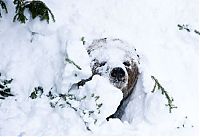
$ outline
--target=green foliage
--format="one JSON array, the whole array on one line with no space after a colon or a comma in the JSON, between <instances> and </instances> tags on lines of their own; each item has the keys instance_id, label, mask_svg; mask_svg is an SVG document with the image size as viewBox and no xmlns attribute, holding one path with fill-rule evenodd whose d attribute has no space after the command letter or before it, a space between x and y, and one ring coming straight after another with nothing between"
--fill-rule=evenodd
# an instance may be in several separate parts
<instances>
[{"instance_id":1,"label":"green foliage","mask_svg":"<svg viewBox=\"0 0 200 137\"><path fill-rule=\"evenodd\" d=\"M85 37L81 37L82 44L85 45L86 41L85 42Z\"/></svg>"},{"instance_id":2,"label":"green foliage","mask_svg":"<svg viewBox=\"0 0 200 137\"><path fill-rule=\"evenodd\" d=\"M4 1L2 0L0 0L0 9L1 7L0 12L0 19L2 17L1 13L1 9L5 11L7 13L8 13L6 5Z\"/></svg>"},{"instance_id":3,"label":"green foliage","mask_svg":"<svg viewBox=\"0 0 200 137\"><path fill-rule=\"evenodd\" d=\"M198 30L194 30L195 33L199 35L200 35L200 32Z\"/></svg>"},{"instance_id":4,"label":"green foliage","mask_svg":"<svg viewBox=\"0 0 200 137\"><path fill-rule=\"evenodd\" d=\"M196 34L200 35L200 32L199 31L195 29L193 31L191 28L190 29L188 24L184 25L185 24L181 25L179 24L177 25L180 31L181 30L186 30L188 32L194 32Z\"/></svg>"},{"instance_id":5,"label":"green foliage","mask_svg":"<svg viewBox=\"0 0 200 137\"><path fill-rule=\"evenodd\" d=\"M95 124L98 122L97 117L101 112L100 108L102 107L103 103L100 103L98 99L101 98L93 93L90 95L80 97L77 95L73 93L60 94L54 93L54 94L50 91L47 96L50 100L50 105L52 108L56 108L58 107L63 108L63 109L67 107L68 108L72 108L83 120L87 129L90 130L90 124ZM93 107L88 107L90 108L85 107L83 104L87 103L89 101L95 101L95 103ZM90 121L87 120L90 119Z\"/></svg>"},{"instance_id":6,"label":"green foliage","mask_svg":"<svg viewBox=\"0 0 200 137\"><path fill-rule=\"evenodd\" d=\"M54 88L51 88L51 89L47 95L46 96L51 100L52 100L56 97L52 94L52 91L50 91Z\"/></svg>"},{"instance_id":7,"label":"green foliage","mask_svg":"<svg viewBox=\"0 0 200 137\"><path fill-rule=\"evenodd\" d=\"M169 103L165 105L169 107L169 112L170 114L173 108L177 108L177 106L173 105L172 102L174 101L172 97L169 96L167 91L165 90L154 76L151 76L151 77L155 82L155 84L152 91L150 92L154 93L156 89L156 86L158 90L161 90L161 94L165 96L168 102Z\"/></svg>"},{"instance_id":8,"label":"green foliage","mask_svg":"<svg viewBox=\"0 0 200 137\"><path fill-rule=\"evenodd\" d=\"M5 99L5 98L10 96L14 96L15 95L11 94L11 90L10 85L13 80L14 79L10 79L8 80L4 78L2 80L1 76L1 72L0 74L0 99Z\"/></svg>"},{"instance_id":9,"label":"green foliage","mask_svg":"<svg viewBox=\"0 0 200 137\"><path fill-rule=\"evenodd\" d=\"M189 30L187 23L186 25L182 25L178 24L177 26L179 27L179 30L183 30L184 29L188 32L190 32L190 28Z\"/></svg>"},{"instance_id":10,"label":"green foliage","mask_svg":"<svg viewBox=\"0 0 200 137\"><path fill-rule=\"evenodd\" d=\"M65 58L65 61L69 63L74 65L75 66L80 70L82 70L80 66L78 66L75 62L68 58Z\"/></svg>"},{"instance_id":11,"label":"green foliage","mask_svg":"<svg viewBox=\"0 0 200 137\"><path fill-rule=\"evenodd\" d=\"M25 6L25 0L14 0L14 4L16 5L16 12L15 10L16 15L15 15L13 20L15 23L16 19L22 23L25 23L27 19L25 15L24 16Z\"/></svg>"},{"instance_id":12,"label":"green foliage","mask_svg":"<svg viewBox=\"0 0 200 137\"><path fill-rule=\"evenodd\" d=\"M55 22L55 19L53 14L49 8L48 8L44 2L37 0L28 1L24 0L14 0L14 4L16 5L16 15L14 17L13 21L15 22L17 20L22 23L25 23L27 19L25 15L24 14L24 13L27 8L30 13L33 19L36 19L34 18L39 17L41 21L46 20L48 24L49 22L50 17L49 16L51 15L53 21Z\"/></svg>"},{"instance_id":13,"label":"green foliage","mask_svg":"<svg viewBox=\"0 0 200 137\"><path fill-rule=\"evenodd\" d=\"M34 90L29 97L32 99L35 99L39 97L41 98L41 96L43 93L44 92L42 87L38 86L39 87L35 87Z\"/></svg>"},{"instance_id":14,"label":"green foliage","mask_svg":"<svg viewBox=\"0 0 200 137\"><path fill-rule=\"evenodd\" d=\"M55 22L55 19L53 14L49 8L48 8L44 2L38 0L36 1L34 0L32 1L25 6L29 9L29 10L31 13L33 19L35 19L38 15L41 21L46 20L49 24L49 18L50 20L49 13L51 16L53 21Z\"/></svg>"},{"instance_id":15,"label":"green foliage","mask_svg":"<svg viewBox=\"0 0 200 137\"><path fill-rule=\"evenodd\" d=\"M57 105L63 107L69 106L70 107L76 111L77 111L78 108L74 107L73 106L71 102L72 101L79 102L85 99L86 97L85 95L83 98L79 98L77 97L73 94L68 94L70 93L66 94L52 94L51 90L48 94L49 95L45 95L51 100L55 100L50 103L51 107L55 108Z\"/></svg>"}]
</instances>

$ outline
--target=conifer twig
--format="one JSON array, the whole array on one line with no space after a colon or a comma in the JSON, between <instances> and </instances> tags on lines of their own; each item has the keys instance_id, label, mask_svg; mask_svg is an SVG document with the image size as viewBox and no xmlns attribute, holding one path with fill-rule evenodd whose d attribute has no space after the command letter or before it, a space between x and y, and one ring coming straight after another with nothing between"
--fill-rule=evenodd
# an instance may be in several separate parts
<instances>
[{"instance_id":1,"label":"conifer twig","mask_svg":"<svg viewBox=\"0 0 200 137\"><path fill-rule=\"evenodd\" d=\"M80 66L78 66L75 62L68 58L67 58L64 60L68 62L68 63L72 64L78 68L80 70L82 70Z\"/></svg>"},{"instance_id":2,"label":"conifer twig","mask_svg":"<svg viewBox=\"0 0 200 137\"><path fill-rule=\"evenodd\" d=\"M150 92L154 93L156 89L157 86L158 90L161 90L161 94L164 95L165 95L166 99L167 97L168 104L165 105L168 106L169 108L169 113L171 113L173 108L177 108L178 107L171 103L175 100L173 98L169 96L167 91L165 90L154 76L152 76L150 77L154 80L155 84L152 91Z\"/></svg>"},{"instance_id":3,"label":"conifer twig","mask_svg":"<svg viewBox=\"0 0 200 137\"><path fill-rule=\"evenodd\" d=\"M5 10L5 13L8 13L6 5L4 1L0 0L0 5L3 10ZM1 12L1 8L0 11L0 19L2 17Z\"/></svg>"},{"instance_id":4,"label":"conifer twig","mask_svg":"<svg viewBox=\"0 0 200 137\"><path fill-rule=\"evenodd\" d=\"M179 24L177 25L180 31L181 30L186 30L188 32L194 32L196 34L200 35L200 32L199 31L195 29L193 31L191 28L190 29L188 24L184 25L185 24L181 25Z\"/></svg>"},{"instance_id":5,"label":"conifer twig","mask_svg":"<svg viewBox=\"0 0 200 137\"><path fill-rule=\"evenodd\" d=\"M11 96L15 96L11 93L11 89L9 85L10 85L13 80L14 79L8 79L10 80L4 79L0 79L0 99L6 99L4 98ZM0 72L0 76L1 78L1 74Z\"/></svg>"},{"instance_id":6,"label":"conifer twig","mask_svg":"<svg viewBox=\"0 0 200 137\"><path fill-rule=\"evenodd\" d=\"M85 37L81 37L81 40L82 42L84 46L86 42L85 40Z\"/></svg>"},{"instance_id":7,"label":"conifer twig","mask_svg":"<svg viewBox=\"0 0 200 137\"><path fill-rule=\"evenodd\" d=\"M32 19L36 19L34 18L39 17L41 21L46 20L48 24L49 23L50 15L51 15L53 22L55 22L55 18L53 14L49 8L47 7L45 3L39 0L34 0L30 1L24 0L14 0L13 2L16 6L16 12L15 10L16 15L14 17L13 21L15 22L17 20L22 23L25 23L27 19L24 13L26 9L29 11L32 18Z\"/></svg>"}]
</instances>

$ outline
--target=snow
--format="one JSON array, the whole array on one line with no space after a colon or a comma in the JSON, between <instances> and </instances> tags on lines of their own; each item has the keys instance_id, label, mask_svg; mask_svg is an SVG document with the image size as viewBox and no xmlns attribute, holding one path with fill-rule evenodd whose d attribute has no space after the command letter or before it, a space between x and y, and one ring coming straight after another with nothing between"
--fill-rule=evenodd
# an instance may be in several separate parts
<instances>
[{"instance_id":1,"label":"snow","mask_svg":"<svg viewBox=\"0 0 200 137\"><path fill-rule=\"evenodd\" d=\"M13 78L11 86L11 93L15 95L14 97L9 97L4 100L0 100L0 135L90 135L199 135L199 95L198 91L199 87L198 79L199 69L199 46L199 36L194 33L182 30L178 30L177 24L189 24L191 28L199 30L198 25L198 0L169 0L165 1L157 0L142 0L138 1L134 0L110 0L92 1L88 0L82 1L58 0L56 1L44 0L55 16L56 22L48 24L45 21L41 22L38 18L28 20L26 24L14 23L12 21L14 14L14 6L11 0L7 1L8 14L2 13L2 18L0 18L0 73L8 79ZM86 50L87 46L91 44L94 39L105 38L105 37L118 38L134 46L140 56L140 70L141 74L135 90L135 94L132 95L122 120L116 119L105 120L106 117L115 111L122 97L122 92L112 86L106 78L94 75L93 79L78 89L74 88L71 92L76 96L80 98L86 95L88 98L79 102L71 102L74 107L97 112L95 105L95 98L89 98L93 92L100 97L98 101L103 103L101 110L102 114L96 114L90 117L86 115L82 115L81 111L76 111L68 106L63 108L57 106L53 109L50 105L51 100L46 96L53 86L54 94L63 94L68 93L73 84L78 82L82 79L86 79L91 76L90 59ZM170 113L166 105L166 98L158 91L151 93L155 82L151 78L152 75L156 77L162 85L174 99L174 104L179 107ZM34 88L39 86L43 87L44 91L43 95L39 98L33 100L29 97ZM66 57L70 59L80 66L81 70L72 64L65 61ZM86 45L82 44L81 37L85 37ZM117 58L117 54L108 52L112 55ZM93 124L95 119L98 119L97 124ZM91 130L87 130L87 125ZM107 57L105 54L101 57ZM62 100L60 104L65 103Z\"/></svg>"}]
</instances>

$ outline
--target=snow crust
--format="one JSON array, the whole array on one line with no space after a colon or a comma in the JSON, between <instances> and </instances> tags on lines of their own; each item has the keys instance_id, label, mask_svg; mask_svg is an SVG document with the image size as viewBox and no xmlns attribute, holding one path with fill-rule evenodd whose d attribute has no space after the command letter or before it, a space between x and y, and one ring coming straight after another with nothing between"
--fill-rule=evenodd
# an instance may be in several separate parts
<instances>
[{"instance_id":1,"label":"snow crust","mask_svg":"<svg viewBox=\"0 0 200 137\"><path fill-rule=\"evenodd\" d=\"M56 22L48 24L37 19L30 20L25 24L21 24L17 22L13 23L14 7L11 0L7 1L8 14L3 13L0 19L0 71L2 75L8 78L14 78L11 87L11 91L15 96L0 100L0 135L4 136L7 135L68 135L199 135L199 85L198 81L199 67L199 49L198 45L199 39L199 35L182 30L178 30L177 24L188 24L193 28L199 30L198 25L198 0L170 0L166 1L154 0L150 1L146 0L117 0L100 0L102 1L78 0L74 1L68 0L55 0L57 1L44 0L55 16ZM101 114L94 115L88 118L68 106L64 108L58 107L53 108L49 105L50 101L46 96L53 86L55 94L64 94L68 93L73 84L78 82L91 76L90 59L85 48L95 39L107 37L119 38L134 46L140 56L140 70L141 74L134 92L131 97L122 120L116 119L105 120L105 118L115 111L122 97L122 93L117 89L111 85L107 79L99 76L94 76L93 79L78 89L74 88L70 92L79 97L89 96L93 93L99 96L99 103L103 103L101 110ZM174 103L178 108L169 113L166 103L166 98L158 91L151 93L154 85L151 75L155 76L174 99ZM88 98L80 102L71 102L73 106L87 110L91 109L97 111L95 107L96 103L94 98ZM33 90L36 86L42 86L44 90L43 96L34 100L29 97ZM80 66L81 70L64 60L67 58L73 60L76 64ZM118 51L114 51L108 54L115 57L119 57ZM85 45L82 44L81 37L84 37L86 41ZM97 125L93 123L95 119L98 119ZM107 57L105 54L101 57Z\"/></svg>"}]
</instances>

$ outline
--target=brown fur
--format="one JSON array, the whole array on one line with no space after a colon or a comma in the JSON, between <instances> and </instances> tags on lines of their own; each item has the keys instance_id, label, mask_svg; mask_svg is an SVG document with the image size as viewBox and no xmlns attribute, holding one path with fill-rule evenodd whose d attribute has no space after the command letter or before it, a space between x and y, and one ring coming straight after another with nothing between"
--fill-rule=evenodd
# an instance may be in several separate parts
<instances>
[{"instance_id":1,"label":"brown fur","mask_svg":"<svg viewBox=\"0 0 200 137\"><path fill-rule=\"evenodd\" d=\"M126 67L126 69L128 73L128 83L126 87L122 89L123 94L123 98L125 98L129 96L132 92L137 82L138 77L139 73L138 66L134 63L132 61L131 68Z\"/></svg>"}]
</instances>

